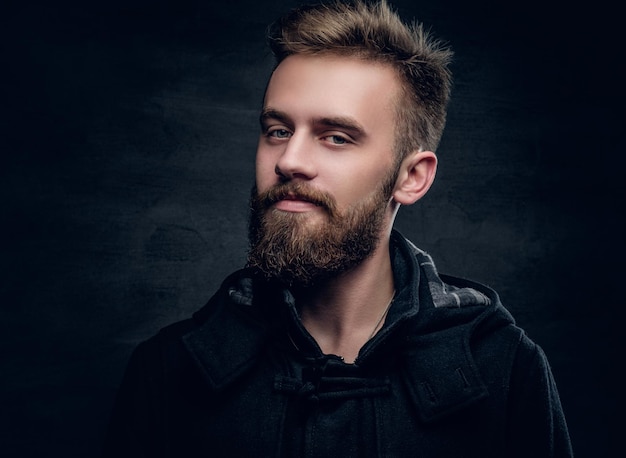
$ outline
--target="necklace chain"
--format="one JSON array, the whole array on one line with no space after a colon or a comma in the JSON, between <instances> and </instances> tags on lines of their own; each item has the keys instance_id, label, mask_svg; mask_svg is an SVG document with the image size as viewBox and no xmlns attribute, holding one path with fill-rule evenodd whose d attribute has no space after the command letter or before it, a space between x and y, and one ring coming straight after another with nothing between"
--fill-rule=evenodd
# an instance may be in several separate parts
<instances>
[{"instance_id":1,"label":"necklace chain","mask_svg":"<svg viewBox=\"0 0 626 458\"><path fill-rule=\"evenodd\" d=\"M379 327L383 321L387 314L395 297L395 292L396 294L395 288L392 295L392 296L379 319L376 324L372 331L367 340L369 341L376 333Z\"/></svg>"},{"instance_id":2,"label":"necklace chain","mask_svg":"<svg viewBox=\"0 0 626 458\"><path fill-rule=\"evenodd\" d=\"M396 292L394 288L391 298L382 313L367 340L368 341L375 335L379 327L383 321L387 314L395 297ZM287 335L293 346L299 351L299 347L297 346L290 333L288 331ZM343 361L345 359L341 356L338 357Z\"/></svg>"}]
</instances>

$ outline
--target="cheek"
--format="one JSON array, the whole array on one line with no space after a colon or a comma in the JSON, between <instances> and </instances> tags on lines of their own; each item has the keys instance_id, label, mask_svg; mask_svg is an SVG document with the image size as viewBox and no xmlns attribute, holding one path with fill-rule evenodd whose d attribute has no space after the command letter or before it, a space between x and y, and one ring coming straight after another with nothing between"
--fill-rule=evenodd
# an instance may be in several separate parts
<instances>
[{"instance_id":1,"label":"cheek","mask_svg":"<svg viewBox=\"0 0 626 458\"><path fill-rule=\"evenodd\" d=\"M264 190L275 182L277 177L275 170L275 161L272 160L271 156L261 149L257 149L255 164L256 183L259 190Z\"/></svg>"},{"instance_id":2,"label":"cheek","mask_svg":"<svg viewBox=\"0 0 626 458\"><path fill-rule=\"evenodd\" d=\"M359 173L355 174L346 173L337 175L332 186L334 197L339 208L342 209L353 206L368 198L380 188L382 178L376 173Z\"/></svg>"},{"instance_id":3,"label":"cheek","mask_svg":"<svg viewBox=\"0 0 626 458\"><path fill-rule=\"evenodd\" d=\"M364 197L379 189L387 176L390 166L385 163L378 161L368 166L363 167L359 170L354 170L350 177L344 177L343 184L355 194Z\"/></svg>"}]
</instances>

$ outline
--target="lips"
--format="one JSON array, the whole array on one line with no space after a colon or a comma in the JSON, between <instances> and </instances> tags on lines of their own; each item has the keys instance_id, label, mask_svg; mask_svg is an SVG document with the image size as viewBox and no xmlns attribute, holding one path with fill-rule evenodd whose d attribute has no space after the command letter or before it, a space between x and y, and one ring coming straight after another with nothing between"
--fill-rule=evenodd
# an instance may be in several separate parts
<instances>
[{"instance_id":1,"label":"lips","mask_svg":"<svg viewBox=\"0 0 626 458\"><path fill-rule=\"evenodd\" d=\"M310 200L303 196L293 194L289 194L278 200L274 204L274 208L285 211L292 212L303 212L310 211L320 206L319 204Z\"/></svg>"},{"instance_id":2,"label":"lips","mask_svg":"<svg viewBox=\"0 0 626 458\"><path fill-rule=\"evenodd\" d=\"M317 206L321 206L320 202L316 202L309 198L302 195L298 195L293 193L287 193L286 195L281 198L278 199L278 201L283 200L294 201L298 201L310 203Z\"/></svg>"},{"instance_id":3,"label":"lips","mask_svg":"<svg viewBox=\"0 0 626 458\"><path fill-rule=\"evenodd\" d=\"M286 211L299 212L310 211L320 207L332 215L335 215L335 205L332 198L324 193L301 183L283 183L272 187L266 191L259 195L259 201L265 209L273 208Z\"/></svg>"}]
</instances>

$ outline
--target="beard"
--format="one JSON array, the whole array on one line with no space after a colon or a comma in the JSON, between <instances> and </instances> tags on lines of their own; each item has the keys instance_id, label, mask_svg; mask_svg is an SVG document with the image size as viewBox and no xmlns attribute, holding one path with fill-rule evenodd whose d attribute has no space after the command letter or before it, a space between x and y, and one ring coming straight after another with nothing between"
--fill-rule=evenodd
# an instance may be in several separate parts
<instances>
[{"instance_id":1,"label":"beard","mask_svg":"<svg viewBox=\"0 0 626 458\"><path fill-rule=\"evenodd\" d=\"M340 213L332 196L301 183L287 182L279 184L260 194L253 186L250 202L248 266L255 268L263 274L265 278L277 280L290 286L309 287L354 267L372 255L380 240L385 222L385 215L395 180L396 173L389 175L377 191ZM274 209L272 205L290 194L317 205L323 214L311 216L307 213L287 212Z\"/></svg>"}]
</instances>

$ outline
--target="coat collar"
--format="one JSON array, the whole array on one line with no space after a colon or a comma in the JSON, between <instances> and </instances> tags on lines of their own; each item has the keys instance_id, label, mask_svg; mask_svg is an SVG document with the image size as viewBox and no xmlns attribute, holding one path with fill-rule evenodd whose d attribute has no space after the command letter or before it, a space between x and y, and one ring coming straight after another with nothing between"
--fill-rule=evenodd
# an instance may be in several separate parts
<instances>
[{"instance_id":1,"label":"coat collar","mask_svg":"<svg viewBox=\"0 0 626 458\"><path fill-rule=\"evenodd\" d=\"M216 391L221 391L240 377L255 363L268 340L269 330L265 320L259 319L259 312L255 309L253 299L253 279L245 269L234 273L224 281L221 288L211 299L208 304L193 316L198 325L195 329L182 336L183 343L211 388Z\"/></svg>"}]
</instances>

